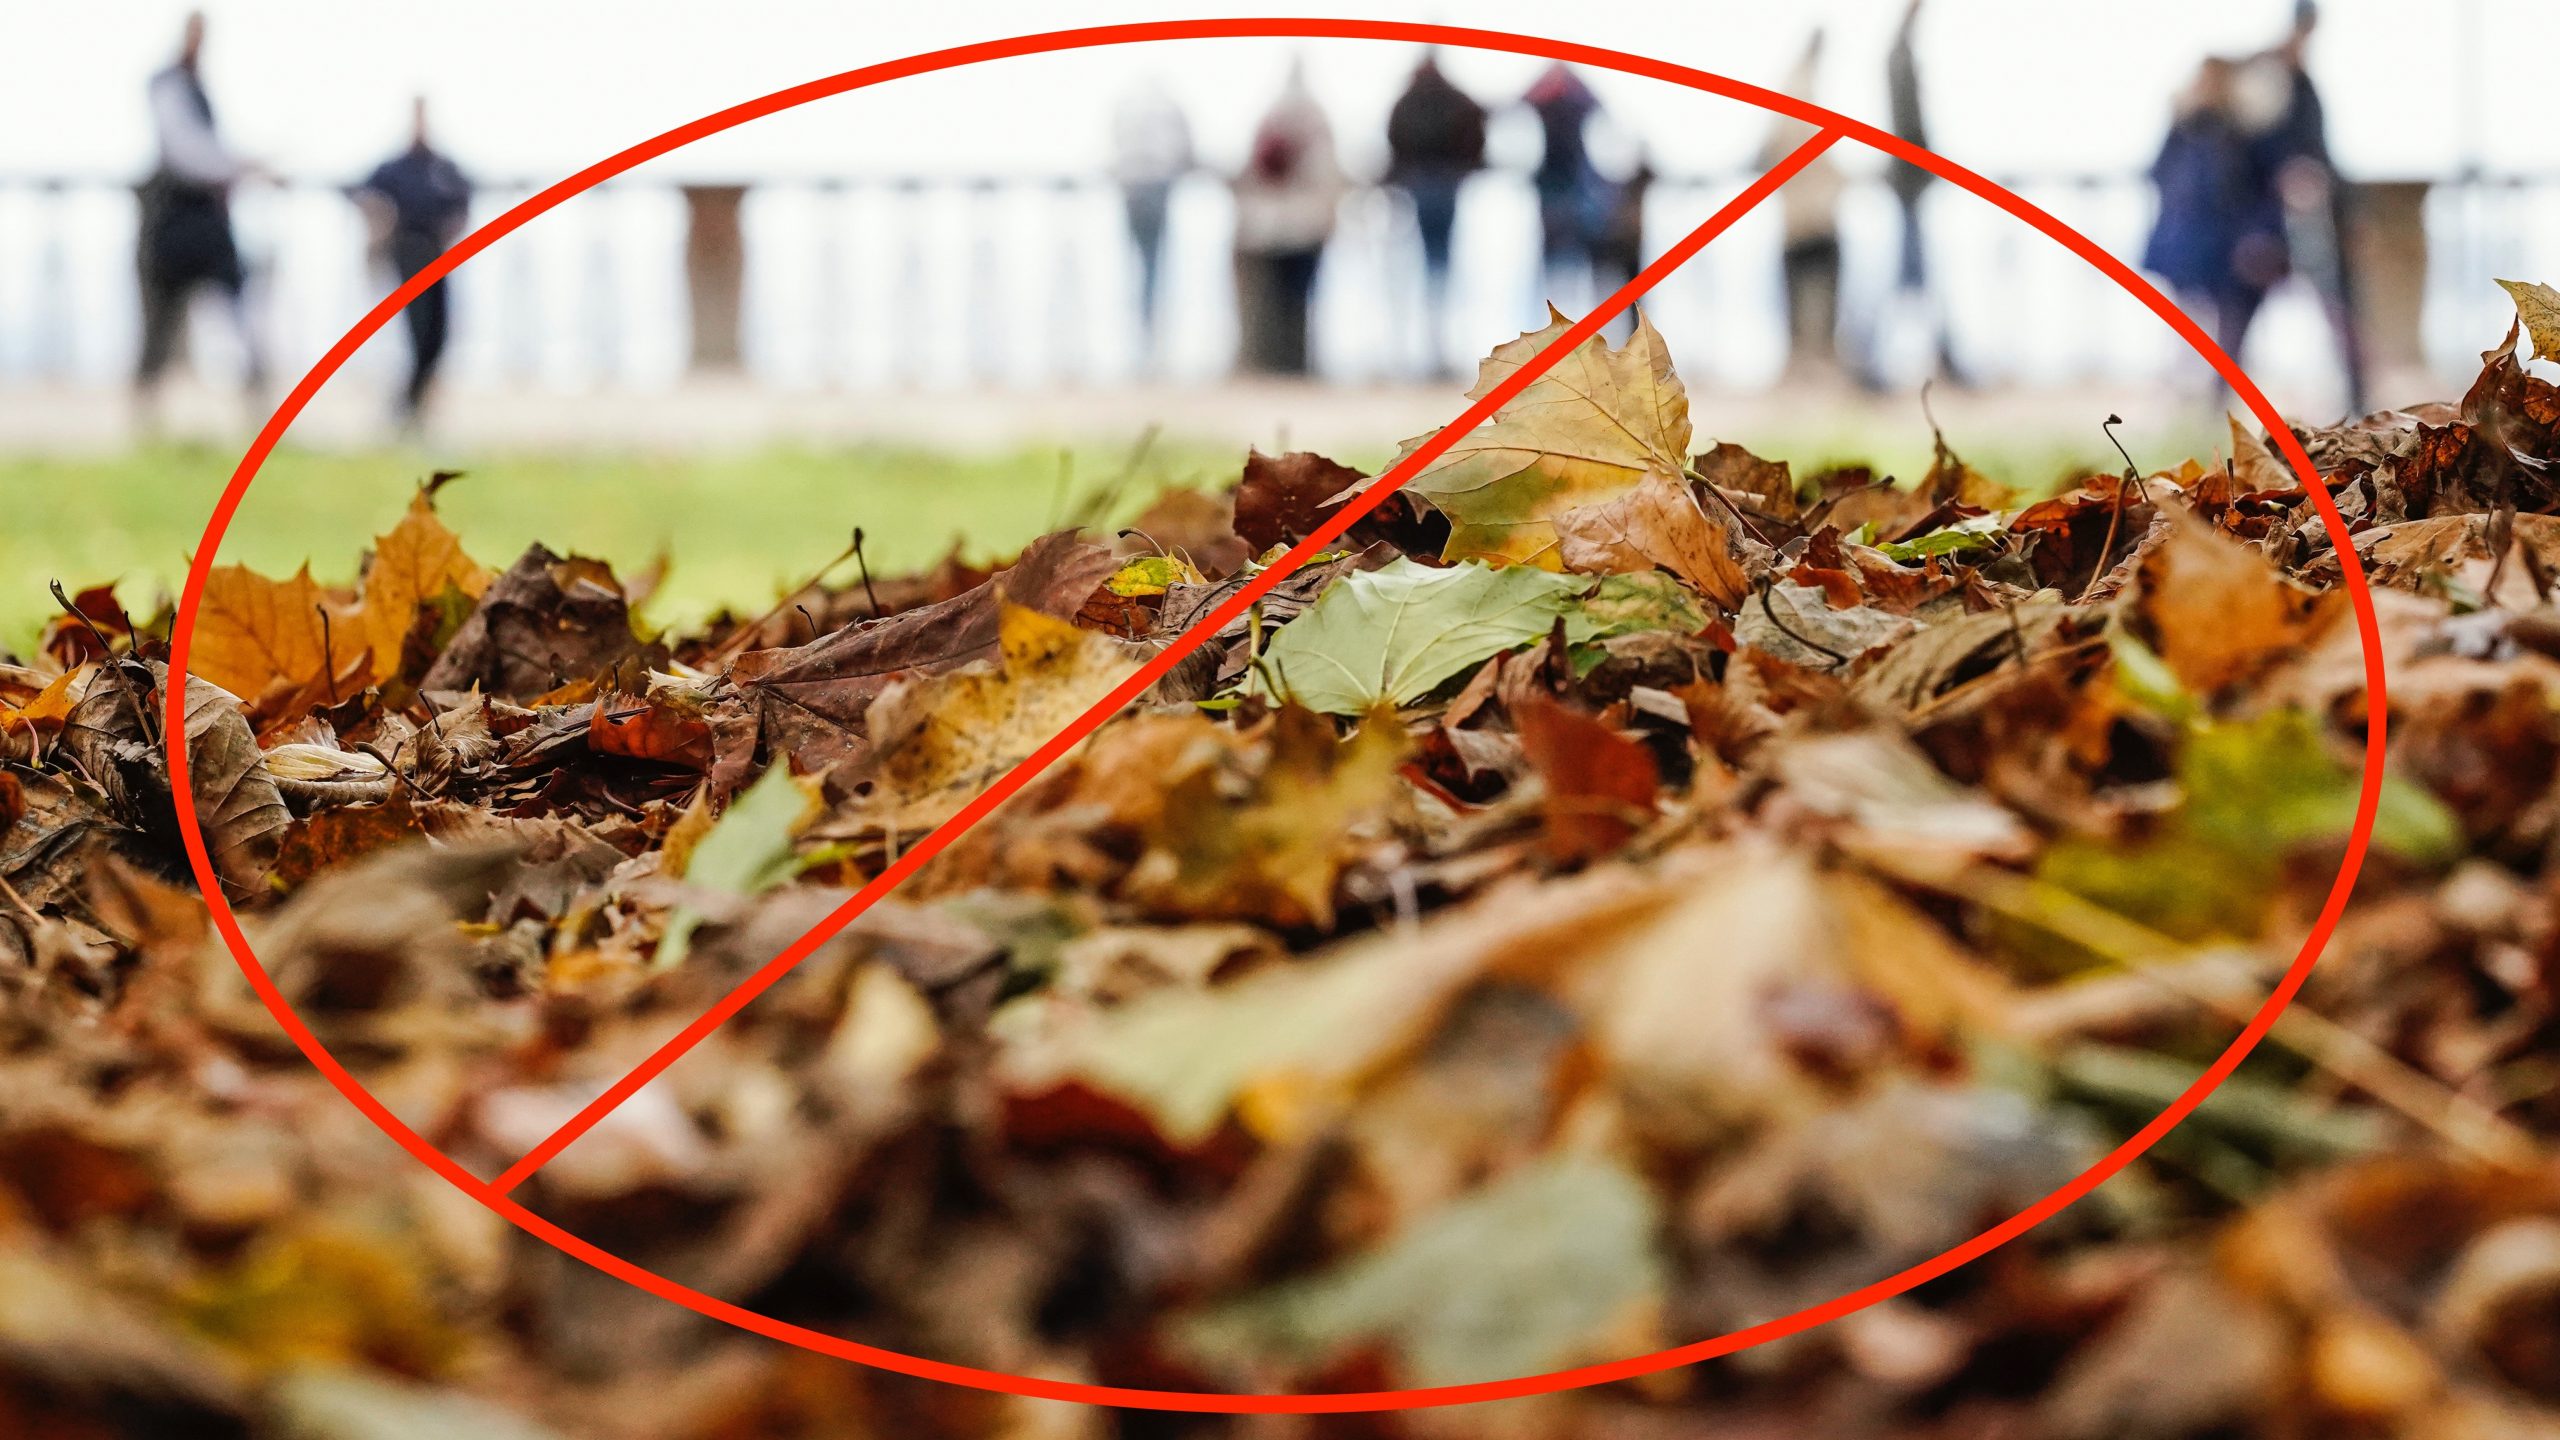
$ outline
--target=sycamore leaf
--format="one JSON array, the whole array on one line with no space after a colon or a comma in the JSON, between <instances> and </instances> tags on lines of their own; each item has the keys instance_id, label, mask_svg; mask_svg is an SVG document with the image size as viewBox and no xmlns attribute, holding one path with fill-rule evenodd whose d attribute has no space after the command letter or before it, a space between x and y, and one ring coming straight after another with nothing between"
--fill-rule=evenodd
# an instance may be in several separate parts
<instances>
[{"instance_id":1,"label":"sycamore leaf","mask_svg":"<svg viewBox=\"0 0 2560 1440\"><path fill-rule=\"evenodd\" d=\"M1609 499L1563 512L1554 520L1563 567L1580 573L1619 574L1661 569L1673 573L1728 611L1738 608L1748 589L1742 570L1728 552L1725 528L1707 517L1686 485L1666 474L1654 471L1641 477L1634 487Z\"/></svg>"},{"instance_id":2,"label":"sycamore leaf","mask_svg":"<svg viewBox=\"0 0 2560 1440\"><path fill-rule=\"evenodd\" d=\"M1284 1283L1179 1324L1178 1342L1206 1359L1250 1370L1275 1361L1298 1369L1319 1367L1365 1343L1388 1343L1413 1383L1441 1385L1543 1372L1623 1351L1643 1341L1665 1285L1666 1268L1655 1244L1660 1209L1650 1185L1616 1162L1563 1155L1526 1165L1418 1222L1377 1248L1304 1279Z\"/></svg>"},{"instance_id":3,"label":"sycamore leaf","mask_svg":"<svg viewBox=\"0 0 2560 1440\"><path fill-rule=\"evenodd\" d=\"M1006 603L999 615L996 662L894 684L871 705L866 726L878 759L871 774L874 790L853 814L859 830L914 835L942 822L1101 700L1138 666L1129 646L1033 609Z\"/></svg>"},{"instance_id":4,"label":"sycamore leaf","mask_svg":"<svg viewBox=\"0 0 2560 1440\"><path fill-rule=\"evenodd\" d=\"M189 662L194 674L246 701L254 701L281 680L299 688L317 682L332 661L342 670L366 643L359 627L339 625L324 617L330 599L310 575L307 565L287 581L268 579L240 564L217 566L207 578Z\"/></svg>"},{"instance_id":5,"label":"sycamore leaf","mask_svg":"<svg viewBox=\"0 0 2560 1440\"><path fill-rule=\"evenodd\" d=\"M2545 360L2560 359L2560 292L2545 284L2500 279L2496 282L2510 294L2520 318L2532 339L2534 358Z\"/></svg>"},{"instance_id":6,"label":"sycamore leaf","mask_svg":"<svg viewBox=\"0 0 2560 1440\"><path fill-rule=\"evenodd\" d=\"M371 650L373 680L386 681L398 673L404 644L420 607L451 589L475 601L488 585L491 574L463 552L459 539L437 517L427 490L419 490L399 523L375 540L372 561L365 575L359 617L363 641Z\"/></svg>"},{"instance_id":7,"label":"sycamore leaf","mask_svg":"<svg viewBox=\"0 0 2560 1440\"><path fill-rule=\"evenodd\" d=\"M1309 609L1279 631L1263 655L1264 683L1300 705L1335 715L1362 715L1382 704L1402 705L1419 699L1447 678L1493 655L1534 642L1564 618L1569 639L1587 639L1594 629L1573 603L1587 583L1524 568L1494 569L1474 562L1436 570L1401 557L1378 571L1349 574L1328 588Z\"/></svg>"},{"instance_id":8,"label":"sycamore leaf","mask_svg":"<svg viewBox=\"0 0 2560 1440\"><path fill-rule=\"evenodd\" d=\"M751 786L741 793L692 846L681 875L690 888L743 898L767 890L789 878L795 869L794 840L816 809L810 786L792 776L788 764L777 761ZM679 965L688 952L690 937L704 917L690 906L681 906L670 916L653 963L662 969Z\"/></svg>"},{"instance_id":9,"label":"sycamore leaf","mask_svg":"<svg viewBox=\"0 0 2560 1440\"><path fill-rule=\"evenodd\" d=\"M1659 334L1641 316L1626 347L1614 351L1596 334L1406 484L1405 488L1447 514L1454 524L1443 557L1559 566L1557 520L1571 511L1634 490L1649 473L1675 477L1683 472L1690 435L1687 398ZM1549 327L1500 346L1482 364L1471 398L1480 398L1564 334L1570 323L1553 311ZM1431 437L1407 441L1407 455Z\"/></svg>"}]
</instances>

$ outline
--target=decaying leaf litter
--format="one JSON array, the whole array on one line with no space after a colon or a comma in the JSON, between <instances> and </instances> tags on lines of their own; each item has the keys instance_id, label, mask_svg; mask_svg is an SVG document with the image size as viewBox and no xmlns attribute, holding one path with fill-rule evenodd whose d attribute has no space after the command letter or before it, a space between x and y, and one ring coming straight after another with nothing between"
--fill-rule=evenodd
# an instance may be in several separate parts
<instances>
[{"instance_id":1,"label":"decaying leaf litter","mask_svg":"<svg viewBox=\"0 0 2560 1440\"><path fill-rule=\"evenodd\" d=\"M2186 1087L2267 993L2321 906L2355 812L2368 697L2333 540L2264 438L2234 423L2228 453L2013 498L1941 443L1919 480L1791 469L1700 433L1661 337L1643 323L1620 350L1594 340L531 1178L518 1196L576 1234L698 1290L866 1344L1048 1378L1204 1390L1374 1388L1490 1379L1648 1351L1785 1315L1924 1261L2067 1182ZM2363 884L2323 962L2260 1054L2143 1161L2023 1241L1901 1298L1727 1361L1567 1396L1355 1422L1148 1416L1017 1401L896 1378L734 1332L561 1257L402 1156L291 1047L229 960L184 876L162 749L167 625L86 590L0 683L0 1434L107 1436L1301 1435L2520 1436L2560 1427L2560 1069L2554 1049L2560 829L2560 390L2527 370L2513 332L2463 399L2298 431L2371 574L2390 686L2389 768ZM224 890L299 1016L392 1111L479 1174L502 1171L1369 482L1321 456L1252 456L1228 490L1170 495L1119 535L1055 533L1003 565L813 583L766 614L655 637L633 627L642 585L538 546L499 570L463 553L422 487L348 590L221 567L207 589L186 687L190 782ZM1562 323L1496 351L1484 386L1562 331ZM2518 290L2539 353L2560 295Z\"/></svg>"}]
</instances>

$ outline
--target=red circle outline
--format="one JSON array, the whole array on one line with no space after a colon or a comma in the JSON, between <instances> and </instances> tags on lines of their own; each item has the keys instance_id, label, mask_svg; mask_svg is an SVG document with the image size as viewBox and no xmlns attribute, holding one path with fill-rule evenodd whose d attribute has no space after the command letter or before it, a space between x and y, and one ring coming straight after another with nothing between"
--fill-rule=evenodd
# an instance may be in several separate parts
<instances>
[{"instance_id":1,"label":"red circle outline","mask_svg":"<svg viewBox=\"0 0 2560 1440\"><path fill-rule=\"evenodd\" d=\"M220 889L191 792L184 745L185 687L168 686L168 767L186 853L217 930L261 1002L331 1084L415 1159L526 1233L656 1296L767 1338L905 1375L1018 1396L1139 1409L1225 1414L1348 1413L1479 1403L1577 1389L1706 1361L1813 1328L1935 1280L2025 1233L2096 1189L2185 1119L2245 1060L2297 994L2338 926L2367 852L2377 815L2386 747L2387 689L2371 590L2345 522L2302 447L2262 391L2200 327L2123 262L2047 213L1976 173L1868 124L1771 90L1682 65L1598 47L1483 29L1409 22L1282 17L1163 21L1071 29L959 46L841 72L715 112L628 148L544 189L471 233L369 311L302 377L255 437L220 497L190 563L170 638L171 670L183 674L215 555L252 480L291 424L351 355L419 293L505 235L588 188L696 140L798 105L888 81L1000 59L1153 41L1252 38L1376 40L1488 50L1556 60L1665 81L1808 121L1931 172L2016 217L2080 257L2149 307L2217 371L2274 439L2334 541L2357 627L2368 694L2365 746L2356 816L2338 873L2296 958L2229 1047L2161 1113L2072 1181L1962 1245L1827 1302L1726 1334L1648 1354L1537 1375L1428 1388L1323 1394L1236 1394L1139 1389L1008 1374L901 1354L782 1322L682 1286L574 1236L490 1187L400 1120L343 1067L294 1012L256 957Z\"/></svg>"}]
</instances>

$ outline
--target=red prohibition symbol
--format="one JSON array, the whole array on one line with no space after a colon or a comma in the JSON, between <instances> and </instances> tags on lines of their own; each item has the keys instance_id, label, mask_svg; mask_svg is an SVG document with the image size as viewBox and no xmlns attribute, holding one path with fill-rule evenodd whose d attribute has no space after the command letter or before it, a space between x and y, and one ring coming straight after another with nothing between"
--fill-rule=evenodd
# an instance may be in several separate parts
<instances>
[{"instance_id":1,"label":"red prohibition symbol","mask_svg":"<svg viewBox=\"0 0 2560 1440\"><path fill-rule=\"evenodd\" d=\"M246 450L207 522L181 593L170 643L172 671L185 671L209 574L244 495L288 427L349 357L423 291L490 246L570 198L680 147L786 109L889 81L1011 58L1146 42L1236 38L1355 39L1469 48L1543 58L1650 78L1757 106L1817 126L1817 133L1292 550L732 992L493 1181L473 1174L398 1118L330 1053L294 1012L254 953L217 881L188 779L184 686L168 686L169 769L185 850L218 932L261 1001L327 1080L408 1153L473 1199L540 1241L665 1300L770 1339L905 1375L1018 1396L1142 1409L1226 1414L1359 1412L1479 1403L1583 1388L1703 1362L1810 1329L1911 1290L1990 1253L2088 1195L2181 1123L2248 1057L2299 990L2340 921L2366 854L2377 811L2386 743L2386 684L2371 591L2344 521L2301 446L2262 391L2196 324L2126 264L2041 209L1981 176L1874 126L1768 89L1648 56L1498 31L1418 23L1304 18L1241 18L1153 22L1064 30L955 47L855 69L774 92L688 122L606 158L533 195L467 236L365 314L297 383ZM1004 1373L893 1352L784 1322L675 1283L560 1228L511 1196L524 1180L1139 694L1410 478L1828 148L1846 138L1923 169L2003 210L2069 250L2149 307L2223 377L2273 439L2335 543L2362 650L2368 715L2358 808L2343 860L2315 922L2283 976L2226 1049L2164 1110L2083 1173L2008 1219L1930 1259L1798 1312L1658 1352L1553 1372L1431 1388L1312 1394L1226 1394L1104 1386Z\"/></svg>"}]
</instances>

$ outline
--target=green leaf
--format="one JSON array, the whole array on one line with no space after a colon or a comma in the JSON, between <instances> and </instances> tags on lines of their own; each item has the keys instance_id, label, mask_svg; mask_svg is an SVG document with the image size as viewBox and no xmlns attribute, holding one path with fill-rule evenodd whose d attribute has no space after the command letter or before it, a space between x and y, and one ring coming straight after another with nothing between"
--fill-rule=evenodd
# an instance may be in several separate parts
<instances>
[{"instance_id":1,"label":"green leaf","mask_svg":"<svg viewBox=\"0 0 2560 1440\"><path fill-rule=\"evenodd\" d=\"M1669 574L1658 570L1605 576L1581 604L1582 615L1593 625L1597 636L1614 636L1646 631L1667 631L1691 636L1707 628L1712 617L1698 594Z\"/></svg>"},{"instance_id":2,"label":"green leaf","mask_svg":"<svg viewBox=\"0 0 2560 1440\"><path fill-rule=\"evenodd\" d=\"M1871 547L1897 562L1914 562L1927 558L1994 546L2003 528L2001 517L1995 514L1978 516L1906 541L1884 543Z\"/></svg>"},{"instance_id":3,"label":"green leaf","mask_svg":"<svg viewBox=\"0 0 2560 1440\"><path fill-rule=\"evenodd\" d=\"M1200 580L1199 572L1182 560L1166 555L1151 555L1133 558L1122 565L1105 582L1111 594L1125 598L1163 595L1173 584L1196 583Z\"/></svg>"},{"instance_id":4,"label":"green leaf","mask_svg":"<svg viewBox=\"0 0 2560 1440\"><path fill-rule=\"evenodd\" d=\"M2194 716L2196 703L2164 659L2119 624L2110 628L2107 639L2115 663L2118 689L2137 704L2168 719L2183 721Z\"/></svg>"},{"instance_id":5,"label":"green leaf","mask_svg":"<svg viewBox=\"0 0 2560 1440\"><path fill-rule=\"evenodd\" d=\"M2156 836L2132 845L2084 838L2065 839L2050 847L2039 866L2038 878L2178 939L2197 942L2218 936L2251 937L2260 929L2289 851L2337 839L2351 830L2359 796L2359 772L2333 755L2310 715L2282 709L2242 722L2197 723L2186 737L2178 771L2185 802ZM2385 776L2373 836L2376 848L2419 864L2443 864L2461 855L2465 842L2458 821L2433 795L2395 776Z\"/></svg>"},{"instance_id":6,"label":"green leaf","mask_svg":"<svg viewBox=\"0 0 2560 1440\"><path fill-rule=\"evenodd\" d=\"M2280 851L2346 834L2352 827L2360 792L2360 774L2333 755L2308 713L2280 709L2245 722L2200 726L2189 738L2179 767L2187 800L2183 822L2199 836L2234 851ZM2423 865L2448 862L2461 854L2465 843L2458 822L2434 796L2396 776L2385 775L2372 840L2377 848Z\"/></svg>"},{"instance_id":7,"label":"green leaf","mask_svg":"<svg viewBox=\"0 0 2560 1440\"><path fill-rule=\"evenodd\" d=\"M1313 606L1279 630L1265 651L1257 688L1266 684L1308 708L1336 715L1363 715L1382 703L1408 704L1472 664L1542 638L1563 618L1569 639L1588 639L1595 630L1574 604L1589 582L1525 567L1493 568L1473 562L1436 570L1401 557L1381 570L1348 575L1328 588Z\"/></svg>"},{"instance_id":8,"label":"green leaf","mask_svg":"<svg viewBox=\"0 0 2560 1440\"><path fill-rule=\"evenodd\" d=\"M789 878L798 868L792 841L813 810L809 795L793 779L786 763L777 762L735 799L693 850L683 878L692 888L741 897L755 895ZM675 967L688 952L690 936L704 917L690 906L680 906L670 917L652 964L660 970Z\"/></svg>"},{"instance_id":9,"label":"green leaf","mask_svg":"<svg viewBox=\"0 0 2560 1440\"><path fill-rule=\"evenodd\" d=\"M1356 1345L1382 1342L1393 1346L1410 1381L1433 1386L1545 1372L1602 1356L1663 1289L1665 1267L1655 1247L1658 1205L1649 1186L1614 1163L1571 1156L1537 1161L1420 1221L1379 1248L1303 1280L1287 1282L1177 1324L1177 1342L1206 1359L1243 1368L1273 1360L1315 1367Z\"/></svg>"}]
</instances>

